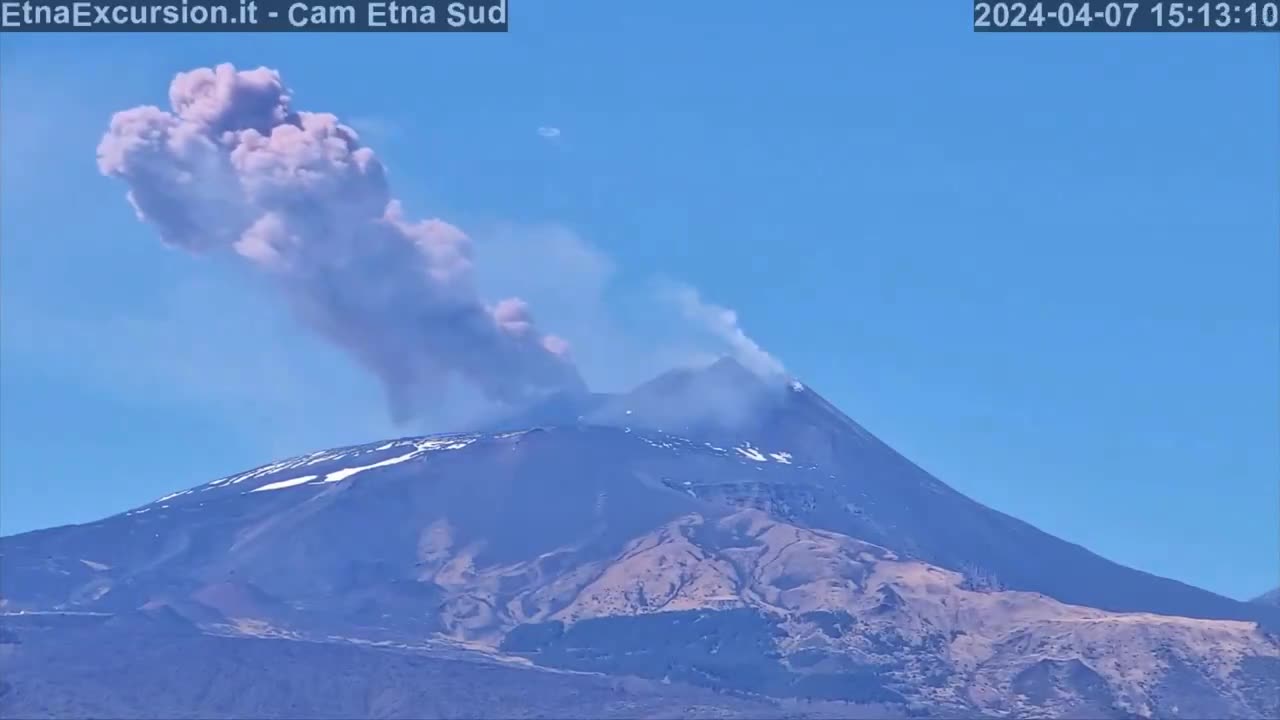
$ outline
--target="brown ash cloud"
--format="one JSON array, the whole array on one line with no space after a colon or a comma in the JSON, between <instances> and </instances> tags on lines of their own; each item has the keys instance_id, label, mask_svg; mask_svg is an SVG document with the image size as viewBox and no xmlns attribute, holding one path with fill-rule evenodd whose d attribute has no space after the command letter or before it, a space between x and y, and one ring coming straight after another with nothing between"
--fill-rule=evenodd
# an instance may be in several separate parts
<instances>
[{"instance_id":1,"label":"brown ash cloud","mask_svg":"<svg viewBox=\"0 0 1280 720\"><path fill-rule=\"evenodd\" d=\"M100 172L124 181L137 216L154 227L165 244L198 254L225 253L269 277L294 315L376 374L386 387L394 418L407 421L439 398L441 389L455 377L477 388L493 401L515 405L552 392L586 390L563 339L539 331L528 305L517 297L486 304L475 288L473 243L463 231L445 221L408 219L391 192L382 163L336 115L295 110L278 72L265 68L243 71L227 64L177 74L169 89L169 110L147 105L116 113L97 150Z\"/></svg>"}]
</instances>

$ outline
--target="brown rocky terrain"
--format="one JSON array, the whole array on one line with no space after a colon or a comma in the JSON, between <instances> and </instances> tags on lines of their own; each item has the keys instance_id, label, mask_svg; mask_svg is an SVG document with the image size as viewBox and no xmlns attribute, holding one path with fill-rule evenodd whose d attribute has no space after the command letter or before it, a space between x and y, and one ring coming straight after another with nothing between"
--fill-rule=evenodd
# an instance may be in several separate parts
<instances>
[{"instance_id":1,"label":"brown rocky terrain","mask_svg":"<svg viewBox=\"0 0 1280 720\"><path fill-rule=\"evenodd\" d=\"M313 453L177 492L117 517L0 539L0 600L4 614L0 708L6 716L156 716L190 702L198 717L376 715L389 717L515 715L651 716L673 701L682 715L789 716L910 715L1020 717L1280 717L1280 647L1271 606L1240 603L1117 565L965 498L905 460L800 384L761 393L734 426L680 421L670 398L702 397L701 383L755 392L736 367L721 367L665 378L624 397L598 398L542 427L406 439ZM510 690L506 700L468 702L468 689L483 685ZM411 689L426 676L440 684L435 703ZM308 678L337 672L321 693ZM117 657L132 644L126 677ZM666 408L657 425L647 405ZM238 679L210 686L214 673Z\"/></svg>"}]
</instances>

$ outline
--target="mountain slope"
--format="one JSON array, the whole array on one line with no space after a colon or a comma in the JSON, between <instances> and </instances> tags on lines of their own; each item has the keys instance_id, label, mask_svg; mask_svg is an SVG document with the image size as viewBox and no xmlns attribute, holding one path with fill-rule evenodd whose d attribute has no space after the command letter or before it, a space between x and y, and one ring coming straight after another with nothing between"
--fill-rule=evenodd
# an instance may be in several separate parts
<instances>
[{"instance_id":1,"label":"mountain slope","mask_svg":"<svg viewBox=\"0 0 1280 720\"><path fill-rule=\"evenodd\" d=\"M0 716L8 718L106 717L111 718L314 718L623 718L891 718L904 716L887 707L735 697L685 685L553 671L447 657L348 642L316 643L267 638L231 637L139 627L132 623L110 626L22 628L0 643Z\"/></svg>"},{"instance_id":2,"label":"mountain slope","mask_svg":"<svg viewBox=\"0 0 1280 720\"><path fill-rule=\"evenodd\" d=\"M950 569L978 575L1005 588L1047 594L1065 602L1122 612L1151 612L1195 617L1262 621L1280 630L1280 609L1262 608L1123 566L961 495L891 448L809 388L793 381L772 383L761 380L730 359L723 359L704 370L675 370L618 397L594 396L576 412L585 422L659 432L712 441L728 447L755 445L788 452L800 461L821 468L823 472L793 475L786 483L700 483L699 494L772 510L779 501L790 504L795 522L849 534ZM563 425L563 416L544 418L548 425ZM539 422L537 414L521 417L526 424Z\"/></svg>"},{"instance_id":3,"label":"mountain slope","mask_svg":"<svg viewBox=\"0 0 1280 720\"><path fill-rule=\"evenodd\" d=\"M663 377L625 396L556 400L549 428L412 438L309 454L174 493L133 511L87 524L0 538L0 606L10 627L41 617L107 619L150 639L135 621L142 612L170 644L238 654L236 642L274 638L292 673L322 673L324 649L310 668L307 648L372 644L422 658L515 663L761 696L907 708L934 713L1108 717L1206 715L1270 718L1279 712L1280 642L1250 619L1271 612L1118 566L965 498L918 469L800 384L767 386L724 363L706 372ZM58 679L52 665L24 671L6 703L62 682L67 697L87 692L82 680ZM744 395L723 408L720 385ZM59 628L26 643L71 635ZM697 413L678 411L694 397Z\"/></svg>"}]
</instances>

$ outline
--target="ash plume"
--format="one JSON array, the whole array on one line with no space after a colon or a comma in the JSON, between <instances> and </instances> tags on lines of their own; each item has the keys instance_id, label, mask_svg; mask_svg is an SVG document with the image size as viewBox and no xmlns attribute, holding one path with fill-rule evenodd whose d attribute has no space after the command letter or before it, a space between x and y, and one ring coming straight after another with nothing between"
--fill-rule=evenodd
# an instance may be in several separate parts
<instances>
[{"instance_id":1,"label":"ash plume","mask_svg":"<svg viewBox=\"0 0 1280 720\"><path fill-rule=\"evenodd\" d=\"M499 403L516 404L556 391L582 392L586 389L562 339L540 332L527 305L516 297L486 305L474 287L472 242L460 229L440 220L410 221L390 191L384 169L372 150L361 145L357 134L331 114L296 111L278 72L265 68L243 71L226 64L178 74L169 88L170 111L147 105L116 113L98 148L99 170L124 181L138 218L153 225L164 243L197 254L224 252L270 277L298 318L375 373L385 385L394 418L401 421L417 416L451 378L459 377Z\"/></svg>"}]
</instances>

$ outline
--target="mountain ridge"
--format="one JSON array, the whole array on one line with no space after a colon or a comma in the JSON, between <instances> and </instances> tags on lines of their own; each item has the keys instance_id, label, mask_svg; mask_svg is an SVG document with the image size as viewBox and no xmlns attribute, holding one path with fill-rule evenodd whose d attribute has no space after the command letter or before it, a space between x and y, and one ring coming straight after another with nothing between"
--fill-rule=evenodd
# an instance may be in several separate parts
<instances>
[{"instance_id":1,"label":"mountain ridge","mask_svg":"<svg viewBox=\"0 0 1280 720\"><path fill-rule=\"evenodd\" d=\"M1280 607L1280 587L1277 587L1256 597L1251 599L1249 602L1262 605Z\"/></svg>"},{"instance_id":2,"label":"mountain ridge","mask_svg":"<svg viewBox=\"0 0 1280 720\"><path fill-rule=\"evenodd\" d=\"M1115 593L1083 592L1090 584L1027 572L1025 567L1012 572L1006 567L1011 561L1007 556L985 571L997 573L1018 589L1046 592L1067 601L1121 612L1141 610L1198 617L1260 620L1280 629L1280 612L1258 611L1247 604L1180 581L1125 567L1071 541L1062 541L1017 518L963 496L892 448L811 388L790 377L761 378L730 358L723 358L703 369L685 368L669 371L627 393L613 395L597 394L572 423L563 418L543 418L549 428L580 423L643 429L720 442L760 442L763 437L778 437L778 445L808 444L816 462L857 466L871 474L891 474L898 480L921 484L925 493L938 492L961 497L968 508L981 508L977 514L995 518L1039 539L1051 538L1055 555L1087 553L1089 560L1085 574L1110 578L1092 583L1106 588L1117 584L1119 577L1140 573L1144 588L1130 597L1117 597ZM673 392L718 400L736 388L746 397L689 421L689 413L665 410L655 415L651 408L687 404L667 402ZM964 539L952 536L921 543L926 558L945 567L982 566L980 561L953 552ZM873 466L864 459L837 452L828 436L843 434L871 447ZM952 524L940 519L935 527L948 528ZM973 527L972 522L958 522L955 527ZM701 387L692 393L688 389L691 385Z\"/></svg>"},{"instance_id":3,"label":"mountain ridge","mask_svg":"<svg viewBox=\"0 0 1280 720\"><path fill-rule=\"evenodd\" d=\"M617 396L587 397L588 411L560 398L521 416L535 428L403 438L300 455L164 496L145 506L95 522L0 538L0 612L90 612L128 619L145 612L144 635L270 638L294 642L348 642L434 657L472 653L510 663L675 682L733 693L955 713L1124 716L1177 715L1177 706L1246 717L1274 715L1267 683L1280 664L1280 639L1265 626L1274 609L1235 601L1121 566L966 498L902 457L812 390L794 381L755 385L723 362L712 372L684 371ZM744 390L727 408L716 404L726 387ZM672 412L690 397L700 398L693 414Z\"/></svg>"}]
</instances>

